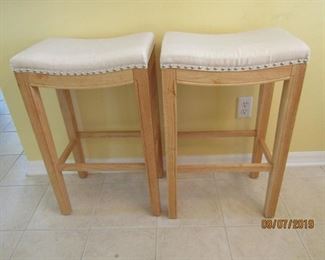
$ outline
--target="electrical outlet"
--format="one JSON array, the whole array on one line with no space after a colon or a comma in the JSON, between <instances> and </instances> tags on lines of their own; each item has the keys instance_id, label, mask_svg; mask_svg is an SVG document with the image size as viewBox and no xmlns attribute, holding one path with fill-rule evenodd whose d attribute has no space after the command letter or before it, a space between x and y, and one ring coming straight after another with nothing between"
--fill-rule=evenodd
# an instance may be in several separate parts
<instances>
[{"instance_id":1,"label":"electrical outlet","mask_svg":"<svg viewBox=\"0 0 325 260\"><path fill-rule=\"evenodd\" d=\"M237 117L240 118L248 118L252 116L253 96L244 96L242 97L238 97L237 108Z\"/></svg>"}]
</instances>

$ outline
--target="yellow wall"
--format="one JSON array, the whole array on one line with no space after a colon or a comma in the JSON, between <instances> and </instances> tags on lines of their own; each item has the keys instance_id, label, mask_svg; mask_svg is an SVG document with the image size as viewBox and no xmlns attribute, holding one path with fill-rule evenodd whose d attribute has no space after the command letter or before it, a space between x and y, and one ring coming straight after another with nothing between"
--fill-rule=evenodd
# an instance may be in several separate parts
<instances>
[{"instance_id":1,"label":"yellow wall","mask_svg":"<svg viewBox=\"0 0 325 260\"><path fill-rule=\"evenodd\" d=\"M165 31L180 31L210 33L235 32L275 26L284 28L306 41L312 51L312 58L308 68L292 144L291 151L314 151L325 150L325 91L324 76L325 72L324 29L325 5L324 1L279 1L275 0L235 1L136 1L90 1L85 0L75 1L30 1L26 0L16 1L1 1L0 60L0 83L12 114L28 158L32 160L40 160L40 155L19 93L12 73L8 65L9 58L30 45L47 37L57 36L80 37L108 37L143 31L154 31L157 41L157 55L159 55L160 42ZM236 97L240 95L253 95L256 106L257 89L253 87L241 88L232 87L218 88L200 88L179 86L179 127L183 129L228 129L232 128L241 129L254 126L254 120L246 119L235 119ZM117 129L138 128L138 123L135 99L132 86L106 90L80 92L76 94L80 108L82 124L85 128L98 129L102 128ZM187 141L180 142L180 153L185 154L207 154L248 152L252 144L246 139L227 139L229 140ZM142 150L139 140L112 140L105 142L99 140L87 145L88 155L92 157L125 156L141 156ZM44 96L55 138L61 151L66 139L54 91L45 91ZM268 140L273 136L278 102L280 92L276 90L271 119L271 129Z\"/></svg>"}]
</instances>

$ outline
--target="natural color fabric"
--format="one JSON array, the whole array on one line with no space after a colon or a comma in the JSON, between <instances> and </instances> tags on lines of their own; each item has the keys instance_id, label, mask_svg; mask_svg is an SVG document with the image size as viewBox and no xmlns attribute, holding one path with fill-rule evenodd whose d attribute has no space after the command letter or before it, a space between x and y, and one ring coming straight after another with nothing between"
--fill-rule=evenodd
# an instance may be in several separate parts
<instances>
[{"instance_id":1,"label":"natural color fabric","mask_svg":"<svg viewBox=\"0 0 325 260\"><path fill-rule=\"evenodd\" d=\"M229 34L201 34L177 32L167 32L164 37L162 46L160 62L162 68L175 68L212 71L230 71L253 70L307 62L310 54L310 49L304 42L282 29L275 28L253 31Z\"/></svg>"},{"instance_id":2,"label":"natural color fabric","mask_svg":"<svg viewBox=\"0 0 325 260\"><path fill-rule=\"evenodd\" d=\"M26 72L26 71L38 73L66 75L96 74L135 68L147 68L150 57L154 44L154 34L150 32L146 32L108 39L85 39L63 38L52 38L42 41L19 53L10 60L11 65L14 71L19 72Z\"/></svg>"}]
</instances>

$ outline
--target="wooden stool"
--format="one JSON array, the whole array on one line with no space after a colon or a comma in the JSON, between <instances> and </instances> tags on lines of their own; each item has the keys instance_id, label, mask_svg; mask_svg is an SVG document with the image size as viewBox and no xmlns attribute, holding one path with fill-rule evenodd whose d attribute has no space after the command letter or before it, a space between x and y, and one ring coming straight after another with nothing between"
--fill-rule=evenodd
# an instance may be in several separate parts
<instances>
[{"instance_id":1,"label":"wooden stool","mask_svg":"<svg viewBox=\"0 0 325 260\"><path fill-rule=\"evenodd\" d=\"M166 156L167 164L169 218L176 218L176 172L202 172L221 171L250 172L250 177L258 177L258 172L269 171L269 176L264 213L265 217L274 217L286 163L298 105L300 95L302 88L306 65L309 55L309 48L305 43L283 30L275 28L234 34L214 35L208 35L172 32L166 33L163 40L161 55L161 61L163 88L163 100ZM219 86L242 85L260 85L256 128L251 130L177 132L177 109L176 98L177 94L176 87L178 83L185 85L214 87ZM177 153L177 137L194 137L210 136L219 137L236 137L241 136L254 137L254 145L252 163L228 164L217 165L211 164L177 165L176 161ZM272 98L273 89L275 81L284 81L273 151L272 155L265 142L266 133ZM261 163L262 153L266 157L267 163Z\"/></svg>"},{"instance_id":2,"label":"wooden stool","mask_svg":"<svg viewBox=\"0 0 325 260\"><path fill-rule=\"evenodd\" d=\"M160 201L157 175L161 177L163 172L162 163L159 118L155 77L154 44L154 33L140 33L122 37L107 39L78 39L58 38L45 40L21 52L11 59L11 65L13 69L40 149L43 157L52 186L62 214L71 214L71 207L63 176L61 171L78 171L81 178L87 177L87 171L94 170L132 170L147 169L152 211L155 216L160 215ZM138 99L141 124L141 131L101 131L97 132L79 131L75 117L71 97L70 90L92 89L121 86L121 85L134 84ZM145 163L86 163L84 157L80 138L87 137L142 137L144 147ZM58 157L40 94L40 88L52 88L56 90L70 142L60 156ZM71 151L73 153L76 163L65 163Z\"/></svg>"}]
</instances>

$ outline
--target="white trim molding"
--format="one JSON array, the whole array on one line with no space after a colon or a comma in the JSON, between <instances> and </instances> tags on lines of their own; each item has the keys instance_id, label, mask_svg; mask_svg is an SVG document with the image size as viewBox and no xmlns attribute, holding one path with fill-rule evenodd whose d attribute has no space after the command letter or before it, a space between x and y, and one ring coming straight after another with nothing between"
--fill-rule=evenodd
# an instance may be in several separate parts
<instances>
[{"instance_id":1,"label":"white trim molding","mask_svg":"<svg viewBox=\"0 0 325 260\"><path fill-rule=\"evenodd\" d=\"M250 162L251 154L221 154L219 155L209 155L187 156L178 156L178 164L197 163L219 163L242 162ZM325 165L325 151L312 151L308 152L293 152L289 153L287 162L287 166L318 166ZM27 176L38 175L46 175L46 170L44 164L42 160L35 161L29 161ZM121 163L128 162L144 162L144 158L112 158L110 159L92 159L86 161L95 163L98 162ZM65 172L68 173L76 173L74 172Z\"/></svg>"}]
</instances>

